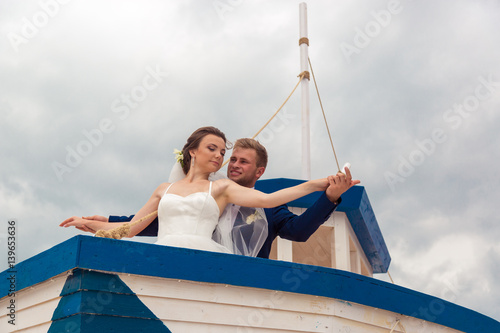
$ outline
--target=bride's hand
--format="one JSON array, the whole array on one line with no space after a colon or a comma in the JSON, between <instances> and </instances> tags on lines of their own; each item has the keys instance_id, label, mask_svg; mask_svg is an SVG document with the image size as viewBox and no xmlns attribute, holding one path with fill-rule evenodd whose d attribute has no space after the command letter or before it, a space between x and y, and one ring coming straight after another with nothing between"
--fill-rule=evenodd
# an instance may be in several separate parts
<instances>
[{"instance_id":1,"label":"bride's hand","mask_svg":"<svg viewBox=\"0 0 500 333\"><path fill-rule=\"evenodd\" d=\"M338 173L334 176L332 175L328 177L329 185L325 192L328 199L332 202L337 202L340 197L344 193L353 186L359 184L361 180L353 180L349 169L346 167L345 169L346 173Z\"/></svg>"},{"instance_id":2,"label":"bride's hand","mask_svg":"<svg viewBox=\"0 0 500 333\"><path fill-rule=\"evenodd\" d=\"M329 184L329 182L328 178L320 178L322 179L318 179L309 181L309 182L312 187L313 191L324 191L328 188Z\"/></svg>"},{"instance_id":3,"label":"bride's hand","mask_svg":"<svg viewBox=\"0 0 500 333\"><path fill-rule=\"evenodd\" d=\"M69 227L73 226L80 230L85 231L91 232L95 233L95 230L94 230L88 226L88 223L92 221L80 217L74 216L63 221L59 226L64 227Z\"/></svg>"}]
</instances>

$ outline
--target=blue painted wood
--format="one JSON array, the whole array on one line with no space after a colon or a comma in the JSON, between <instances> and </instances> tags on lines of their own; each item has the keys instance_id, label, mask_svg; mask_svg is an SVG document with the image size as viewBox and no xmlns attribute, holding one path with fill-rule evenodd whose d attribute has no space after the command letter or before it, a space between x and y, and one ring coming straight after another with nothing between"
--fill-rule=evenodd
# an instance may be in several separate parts
<instances>
[{"instance_id":1,"label":"blue painted wood","mask_svg":"<svg viewBox=\"0 0 500 333\"><path fill-rule=\"evenodd\" d=\"M160 332L171 333L171 331L160 321L145 319L98 315L78 314L52 323L48 333L97 333L101 332L118 333L143 333Z\"/></svg>"},{"instance_id":2,"label":"blue painted wood","mask_svg":"<svg viewBox=\"0 0 500 333\"><path fill-rule=\"evenodd\" d=\"M365 190L363 186L354 186L342 195L342 202L335 210L345 212L365 254L371 265L374 273L386 273L390 264L391 258L371 205ZM303 180L280 178L279 179L259 180L256 184L255 188L263 192L268 193L274 192L287 187L295 186L304 182ZM308 208L319 198L322 192L316 192L294 201L290 202L289 206L295 207Z\"/></svg>"},{"instance_id":3,"label":"blue painted wood","mask_svg":"<svg viewBox=\"0 0 500 333\"><path fill-rule=\"evenodd\" d=\"M415 317L467 332L500 332L500 323L486 316L438 298L371 278L349 272L322 267L240 256L132 242L121 241L83 236L78 237L84 237L81 242L82 248L80 263L83 267L102 270L161 277L260 288L328 297L365 305ZM128 250L129 255L123 255Z\"/></svg>"},{"instance_id":4,"label":"blue painted wood","mask_svg":"<svg viewBox=\"0 0 500 333\"><path fill-rule=\"evenodd\" d=\"M6 279L13 274L16 282L16 290L20 290L33 285L39 282L44 281L59 274L67 271L78 266L79 252L80 248L79 244L80 238L74 237L70 239L17 264L13 270L6 270L0 273L0 299L8 294L10 282Z\"/></svg>"},{"instance_id":5,"label":"blue painted wood","mask_svg":"<svg viewBox=\"0 0 500 333\"><path fill-rule=\"evenodd\" d=\"M83 236L76 236L68 242L79 244L80 250L74 252L73 262L78 262L79 268L119 273L139 274L149 276L250 287L321 296L342 300L347 304L352 302L422 319L469 333L500 332L500 323L493 319L447 301L412 290L360 275L335 269L272 260L178 248L143 243ZM36 261L30 260L25 263L36 276L45 268L38 265ZM65 256L57 246L47 251L47 255L58 261L60 256ZM19 276L20 282L25 285L29 282L35 284L44 280L26 276ZM0 279L6 276L4 271Z\"/></svg>"},{"instance_id":6,"label":"blue painted wood","mask_svg":"<svg viewBox=\"0 0 500 333\"><path fill-rule=\"evenodd\" d=\"M60 301L52 316L52 322L49 332L71 331L72 326L78 325L79 332L88 332L99 327L99 331L107 331L97 323L112 320L113 331L122 332L125 326L127 332L134 332L130 327L147 327L155 332L171 332L154 314L130 289L117 275L79 269L75 269L72 275L68 276L65 285L62 289Z\"/></svg>"},{"instance_id":7,"label":"blue painted wood","mask_svg":"<svg viewBox=\"0 0 500 333\"><path fill-rule=\"evenodd\" d=\"M60 296L64 296L83 290L102 291L116 293L133 295L135 293L115 274L106 274L99 272L78 269L74 269L68 277L62 290Z\"/></svg>"},{"instance_id":8,"label":"blue painted wood","mask_svg":"<svg viewBox=\"0 0 500 333\"><path fill-rule=\"evenodd\" d=\"M374 273L386 273L389 267L391 260L386 244L365 190L363 186L355 186L349 190L349 195L346 196L346 202L343 200L338 209L340 211L344 211L366 255L372 266Z\"/></svg>"},{"instance_id":9,"label":"blue painted wood","mask_svg":"<svg viewBox=\"0 0 500 333\"><path fill-rule=\"evenodd\" d=\"M140 300L136 295L119 294L101 291L94 291L82 290L77 292L67 295L62 298L53 314L52 320L54 321L77 314L105 315L159 320Z\"/></svg>"}]
</instances>

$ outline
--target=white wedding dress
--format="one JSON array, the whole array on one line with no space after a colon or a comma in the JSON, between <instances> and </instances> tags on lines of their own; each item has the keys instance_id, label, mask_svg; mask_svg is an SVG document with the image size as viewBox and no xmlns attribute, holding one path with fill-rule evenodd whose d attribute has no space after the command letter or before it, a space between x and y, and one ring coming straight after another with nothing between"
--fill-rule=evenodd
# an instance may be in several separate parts
<instances>
[{"instance_id":1,"label":"white wedding dress","mask_svg":"<svg viewBox=\"0 0 500 333\"><path fill-rule=\"evenodd\" d=\"M212 240L212 234L218 223L220 213L219 208L215 200L211 195L212 183L211 181L209 187L209 192L199 192L193 193L185 197L171 193L167 193L172 184L167 188L158 205L158 215L159 227L157 244L216 252L228 253L232 253L230 250Z\"/></svg>"}]
</instances>

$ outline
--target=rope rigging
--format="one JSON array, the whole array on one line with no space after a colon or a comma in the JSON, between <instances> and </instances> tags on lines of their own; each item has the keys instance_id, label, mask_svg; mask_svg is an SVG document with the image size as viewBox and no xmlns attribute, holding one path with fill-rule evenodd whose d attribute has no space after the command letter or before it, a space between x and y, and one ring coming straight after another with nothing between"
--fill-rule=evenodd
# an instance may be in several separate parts
<instances>
[{"instance_id":1,"label":"rope rigging","mask_svg":"<svg viewBox=\"0 0 500 333\"><path fill-rule=\"evenodd\" d=\"M97 231L95 235L99 237L118 239L128 236L131 228L132 227L149 218L157 214L157 210L132 223L125 223L118 227L108 230L101 230ZM303 72L297 76L299 76L299 80L295 86L292 91L286 99L278 109L264 125L256 132L252 138L253 139L269 124L284 106L288 101L295 91L304 77L309 78L309 72ZM230 160L226 160L222 165L221 168L225 166Z\"/></svg>"},{"instance_id":2,"label":"rope rigging","mask_svg":"<svg viewBox=\"0 0 500 333\"><path fill-rule=\"evenodd\" d=\"M335 150L332 139L328 124L324 110L319 92L311 62L309 57L308 56L308 60L312 75L314 84L315 86L319 101L322 112L326 127L332 149L339 172L342 172L340 168Z\"/></svg>"},{"instance_id":3,"label":"rope rigging","mask_svg":"<svg viewBox=\"0 0 500 333\"><path fill-rule=\"evenodd\" d=\"M334 156L336 164L337 164L338 172L343 172L340 167L338 160L333 143L329 127L327 121L319 91L310 59L308 56L308 60L315 87L318 97L321 109L325 123L330 142ZM254 140L261 132L274 118L281 110L288 101L295 91L302 80L306 79L310 80L310 74L308 71L304 71L299 74L299 80L289 95L278 109L270 118L252 137ZM226 160L221 167L224 167L230 160ZM307 42L308 45L308 39Z\"/></svg>"},{"instance_id":4,"label":"rope rigging","mask_svg":"<svg viewBox=\"0 0 500 333\"><path fill-rule=\"evenodd\" d=\"M149 218L157 215L157 210L132 223L127 223L113 229L107 230L100 230L96 232L96 236L99 237L118 239L128 236L131 228L132 227ZM311 62L308 56L308 60L313 80L322 112L325 123L331 146L339 172L342 172L340 168L338 160L333 143L330 130L328 124L317 84ZM269 119L252 137L252 140L260 134L281 110L291 97L300 83L304 78L309 79L309 72L305 71L298 75L299 80L289 95L278 109ZM392 283L395 284L388 270L388 275ZM221 168L225 166L230 160L226 160L222 165Z\"/></svg>"},{"instance_id":5,"label":"rope rigging","mask_svg":"<svg viewBox=\"0 0 500 333\"><path fill-rule=\"evenodd\" d=\"M98 237L111 238L116 239L120 239L129 235L130 229L134 226L147 219L157 215L157 210L151 213L132 223L125 223L118 227L108 230L98 230L95 235ZM259 135L281 110L291 97L303 79L305 78L309 80L309 72L304 71L298 75L299 80L291 92L282 104L274 114L270 118L252 137L253 139ZM333 144L330 132L326 119L326 117L321 100L315 78L314 73L312 70L310 59L308 57L309 64L320 103L328 134L339 172L341 172L340 168ZM222 165L221 168L225 166L230 160L226 160ZM309 41L303 40L304 43Z\"/></svg>"}]
</instances>

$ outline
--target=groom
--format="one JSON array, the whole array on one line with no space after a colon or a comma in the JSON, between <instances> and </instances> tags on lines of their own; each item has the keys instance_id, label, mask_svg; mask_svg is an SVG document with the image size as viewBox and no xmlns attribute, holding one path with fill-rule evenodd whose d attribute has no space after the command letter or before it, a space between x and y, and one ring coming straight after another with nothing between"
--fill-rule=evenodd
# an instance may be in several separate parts
<instances>
[{"instance_id":1,"label":"groom","mask_svg":"<svg viewBox=\"0 0 500 333\"><path fill-rule=\"evenodd\" d=\"M289 211L287 205L264 209L268 223L268 236L257 256L263 258L268 258L274 239L278 236L292 241L305 242L328 218L341 201L341 195L354 185L349 171L346 175L339 173L335 176L335 183L330 185L314 204L301 215L295 215ZM228 178L243 186L253 188L256 182L263 174L267 165L268 156L265 147L255 140L245 138L235 141L233 152L229 161L227 173ZM156 219L137 236L158 236L158 219ZM123 222L130 221L134 216L127 217L111 216L107 219L101 216L93 216L85 218L109 222Z\"/></svg>"}]
</instances>

